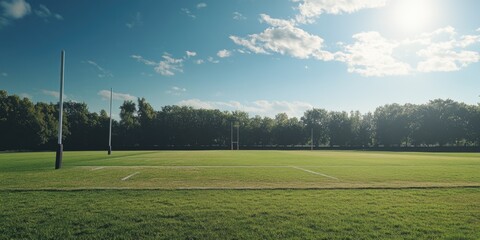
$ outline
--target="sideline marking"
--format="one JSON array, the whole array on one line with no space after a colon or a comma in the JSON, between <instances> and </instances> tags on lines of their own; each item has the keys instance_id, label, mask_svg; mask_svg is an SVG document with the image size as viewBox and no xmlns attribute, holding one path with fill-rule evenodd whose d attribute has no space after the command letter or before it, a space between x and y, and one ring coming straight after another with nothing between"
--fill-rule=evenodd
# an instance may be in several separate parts
<instances>
[{"instance_id":1,"label":"sideline marking","mask_svg":"<svg viewBox=\"0 0 480 240\"><path fill-rule=\"evenodd\" d=\"M105 168L105 166L100 166L102 167L97 167L92 169L92 171L99 170Z\"/></svg>"},{"instance_id":2,"label":"sideline marking","mask_svg":"<svg viewBox=\"0 0 480 240\"><path fill-rule=\"evenodd\" d=\"M123 178L120 180L124 181L140 173L141 172L136 172Z\"/></svg>"},{"instance_id":3,"label":"sideline marking","mask_svg":"<svg viewBox=\"0 0 480 240\"><path fill-rule=\"evenodd\" d=\"M333 179L338 180L339 180L338 178L324 174L316 172L302 168L294 166L291 167L293 168L304 171L310 173L322 176Z\"/></svg>"},{"instance_id":4,"label":"sideline marking","mask_svg":"<svg viewBox=\"0 0 480 240\"><path fill-rule=\"evenodd\" d=\"M81 166L76 166L74 167L83 168L111 168L292 168L292 165L133 165L117 166L115 165L98 167L98 166L83 165ZM331 168L346 168L369 167L367 168L376 167L393 167L397 168L402 167L411 167L424 168L437 167L441 165L401 165L389 164L387 165L331 165L327 166L323 165L306 165L305 167ZM454 166L466 167L473 166L478 166L478 164L458 164Z\"/></svg>"},{"instance_id":5,"label":"sideline marking","mask_svg":"<svg viewBox=\"0 0 480 240\"><path fill-rule=\"evenodd\" d=\"M140 169L147 168L180 168L178 169L185 168L290 168L291 166L266 165L229 165L196 165L160 165L156 166L146 165L134 165L130 166L102 166L102 168L107 168L111 169L118 168L142 168ZM96 166L78 166L84 168L86 168L95 167Z\"/></svg>"},{"instance_id":6,"label":"sideline marking","mask_svg":"<svg viewBox=\"0 0 480 240\"><path fill-rule=\"evenodd\" d=\"M145 187L141 188L129 187L73 187L57 188L53 187L39 188L34 189L30 188L0 188L0 192L25 192L30 191L34 192L41 191L71 191L112 190L130 190L134 191L155 190L176 190L174 189L183 190L322 190L326 191L345 190L370 190L374 189L379 190L404 190L421 189L425 190L432 189L480 189L480 185L443 185L421 186L417 185L407 186L377 186L373 185L371 186L349 187L288 187L247 187L249 186L241 187L207 187L203 186L199 187L194 186L190 187L172 187L168 188L154 187Z\"/></svg>"}]
</instances>

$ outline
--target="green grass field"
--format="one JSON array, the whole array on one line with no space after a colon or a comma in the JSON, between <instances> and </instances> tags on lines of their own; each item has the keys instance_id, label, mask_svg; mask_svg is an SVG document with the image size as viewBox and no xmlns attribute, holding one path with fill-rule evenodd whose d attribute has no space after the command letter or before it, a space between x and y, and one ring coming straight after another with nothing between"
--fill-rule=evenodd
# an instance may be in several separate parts
<instances>
[{"instance_id":1,"label":"green grass field","mask_svg":"<svg viewBox=\"0 0 480 240\"><path fill-rule=\"evenodd\" d=\"M402 153L347 151L139 151L117 152L108 157L105 152L65 152L62 170L53 170L55 153L0 153L0 239L64 239L68 238L95 239L113 238L122 239L156 238L163 239L364 239L480 239L480 153Z\"/></svg>"}]
</instances>

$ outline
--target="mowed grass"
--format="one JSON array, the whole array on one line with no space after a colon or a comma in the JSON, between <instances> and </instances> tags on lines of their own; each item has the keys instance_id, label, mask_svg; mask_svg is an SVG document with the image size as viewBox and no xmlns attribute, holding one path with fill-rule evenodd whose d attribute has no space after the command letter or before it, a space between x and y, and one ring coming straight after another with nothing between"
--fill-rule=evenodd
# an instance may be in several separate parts
<instances>
[{"instance_id":1,"label":"mowed grass","mask_svg":"<svg viewBox=\"0 0 480 240\"><path fill-rule=\"evenodd\" d=\"M155 238L160 239L480 239L480 208L479 203L480 189L465 189L437 189L371 190L126 190L46 191L0 192L1 201L0 208L0 239L151 239Z\"/></svg>"},{"instance_id":2,"label":"mowed grass","mask_svg":"<svg viewBox=\"0 0 480 240\"><path fill-rule=\"evenodd\" d=\"M122 152L118 151L107 157L106 152L65 152L62 170L53 170L55 153L0 153L0 189L107 189L112 188L153 189L204 188L212 189L225 188L351 188L398 188L421 187L460 187L467 186L476 187L480 186L480 153L401 153L346 151L154 151ZM128 180L120 180L133 174Z\"/></svg>"},{"instance_id":3,"label":"mowed grass","mask_svg":"<svg viewBox=\"0 0 480 240\"><path fill-rule=\"evenodd\" d=\"M115 151L110 157L104 152L65 152L63 169L53 170L55 153L0 153L0 239L272 239L480 239L480 153L402 153L343 151L139 151L125 152Z\"/></svg>"}]
</instances>

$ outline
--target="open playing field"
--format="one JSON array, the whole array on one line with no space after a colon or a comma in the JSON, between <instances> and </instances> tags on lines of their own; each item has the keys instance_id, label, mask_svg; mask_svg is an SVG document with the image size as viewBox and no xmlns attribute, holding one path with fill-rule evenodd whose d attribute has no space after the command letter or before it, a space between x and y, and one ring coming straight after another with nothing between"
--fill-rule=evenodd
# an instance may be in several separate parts
<instances>
[{"instance_id":1,"label":"open playing field","mask_svg":"<svg viewBox=\"0 0 480 240\"><path fill-rule=\"evenodd\" d=\"M62 170L53 170L55 153L0 153L0 239L19 238L91 238L236 239L243 238L276 239L283 238L312 239L360 239L383 238L412 239L480 239L480 153L405 153L342 151L136 151L118 152L108 157L105 152L65 152Z\"/></svg>"}]
</instances>

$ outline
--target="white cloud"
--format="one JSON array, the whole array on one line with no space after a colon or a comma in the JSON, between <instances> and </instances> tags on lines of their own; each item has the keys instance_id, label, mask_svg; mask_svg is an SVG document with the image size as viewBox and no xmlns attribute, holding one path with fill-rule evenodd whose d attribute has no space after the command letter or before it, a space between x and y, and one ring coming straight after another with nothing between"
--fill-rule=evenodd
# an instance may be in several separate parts
<instances>
[{"instance_id":1,"label":"white cloud","mask_svg":"<svg viewBox=\"0 0 480 240\"><path fill-rule=\"evenodd\" d=\"M260 110L255 114L273 117L279 113L285 113L291 117L302 117L305 111L313 108L313 105L305 102L295 101L291 102L285 101L273 101L260 100L252 103L256 108Z\"/></svg>"},{"instance_id":2,"label":"white cloud","mask_svg":"<svg viewBox=\"0 0 480 240\"><path fill-rule=\"evenodd\" d=\"M353 13L362 9L375 8L382 7L386 5L387 0L292 0L295 2L300 2L298 9L299 13L295 18L297 22L302 23L313 23L317 17L324 13L331 14Z\"/></svg>"},{"instance_id":3,"label":"white cloud","mask_svg":"<svg viewBox=\"0 0 480 240\"><path fill-rule=\"evenodd\" d=\"M174 86L172 87L168 90L166 92L167 94L176 95L174 96L179 96L186 92L187 90L186 88L176 87L178 86Z\"/></svg>"},{"instance_id":4,"label":"white cloud","mask_svg":"<svg viewBox=\"0 0 480 240\"><path fill-rule=\"evenodd\" d=\"M198 99L189 99L187 100L183 100L177 103L177 105L184 106L188 106L199 109L213 109L215 108L214 105L209 102L202 101Z\"/></svg>"},{"instance_id":5,"label":"white cloud","mask_svg":"<svg viewBox=\"0 0 480 240\"><path fill-rule=\"evenodd\" d=\"M401 40L401 44L406 45L429 45L436 42L449 41L453 39L454 39L457 34L457 33L453 27L449 26L435 30L431 32L423 33L418 36L414 36L413 38L409 38L402 41Z\"/></svg>"},{"instance_id":6,"label":"white cloud","mask_svg":"<svg viewBox=\"0 0 480 240\"><path fill-rule=\"evenodd\" d=\"M60 14L51 12L45 5L40 4L39 7L39 9L35 9L34 11L37 16L46 19L53 18L59 20L63 20L63 18Z\"/></svg>"},{"instance_id":7,"label":"white cloud","mask_svg":"<svg viewBox=\"0 0 480 240\"><path fill-rule=\"evenodd\" d=\"M233 111L234 110L239 110L247 112L251 115L258 115L272 117L279 113L287 113L288 116L295 117L301 117L306 110L313 108L313 105L305 102L295 101L291 102L285 101L275 101L259 100L251 102L242 103L237 101L204 101L197 99L189 99L187 100L183 100L177 103L178 105L183 106L190 106L195 108L204 109L217 109Z\"/></svg>"},{"instance_id":8,"label":"white cloud","mask_svg":"<svg viewBox=\"0 0 480 240\"><path fill-rule=\"evenodd\" d=\"M203 2L202 3L198 3L196 7L198 8L198 9L207 7L207 4Z\"/></svg>"},{"instance_id":9,"label":"white cloud","mask_svg":"<svg viewBox=\"0 0 480 240\"><path fill-rule=\"evenodd\" d=\"M50 10L44 5L40 4L39 9L34 10L35 14L40 17L45 18L47 18L51 16L52 14Z\"/></svg>"},{"instance_id":10,"label":"white cloud","mask_svg":"<svg viewBox=\"0 0 480 240\"><path fill-rule=\"evenodd\" d=\"M477 62L480 60L480 56L478 52L461 50L459 51L454 51L452 47L447 44L438 43L428 46L428 47L417 52L418 56L424 58L425 60L418 63L417 70L421 72L444 72L457 71L464 67L468 66L469 64Z\"/></svg>"},{"instance_id":11,"label":"white cloud","mask_svg":"<svg viewBox=\"0 0 480 240\"><path fill-rule=\"evenodd\" d=\"M197 53L192 51L186 51L187 58L193 57L197 55Z\"/></svg>"},{"instance_id":12,"label":"white cloud","mask_svg":"<svg viewBox=\"0 0 480 240\"><path fill-rule=\"evenodd\" d=\"M454 62L444 58L431 58L426 60L419 63L418 63L417 67L418 71L423 72L437 72L441 71L443 72L458 71L459 67Z\"/></svg>"},{"instance_id":13,"label":"white cloud","mask_svg":"<svg viewBox=\"0 0 480 240\"><path fill-rule=\"evenodd\" d=\"M269 54L276 53L302 59L312 58L325 61L335 60L346 63L348 67L348 72L355 73L368 77L376 77L405 75L417 72L434 72L457 71L469 65L480 61L480 54L477 49L467 49L480 42L480 34L466 35L459 35L453 27L449 26L408 39L400 40L387 39L377 32L363 32L353 35L353 43L340 42L336 45L341 49L337 53L324 50L324 40L319 36L313 35L299 28L293 20L276 19L262 13L260 21L271 25L261 33L248 35L247 37L230 36L231 40L236 44L246 49L235 50L242 53ZM351 12L349 10L331 10L331 13ZM358 3L356 0L351 3Z\"/></svg>"},{"instance_id":14,"label":"white cloud","mask_svg":"<svg viewBox=\"0 0 480 240\"><path fill-rule=\"evenodd\" d=\"M159 62L159 64L155 67L155 71L165 76L171 76L175 75L175 72L183 72L182 66L183 67L182 61L183 63L183 59L176 59L167 54L166 54L162 56L165 60Z\"/></svg>"},{"instance_id":15,"label":"white cloud","mask_svg":"<svg viewBox=\"0 0 480 240\"><path fill-rule=\"evenodd\" d=\"M228 50L224 49L222 50L221 50L217 52L217 56L221 58L226 58L231 56L231 52Z\"/></svg>"},{"instance_id":16,"label":"white cloud","mask_svg":"<svg viewBox=\"0 0 480 240\"><path fill-rule=\"evenodd\" d=\"M150 66L158 65L157 64L156 62L144 59L142 56L136 55L131 55L132 58L137 60L138 61Z\"/></svg>"},{"instance_id":17,"label":"white cloud","mask_svg":"<svg viewBox=\"0 0 480 240\"><path fill-rule=\"evenodd\" d=\"M480 61L480 54L475 51L465 50L467 47L480 42L480 35L468 35L456 36L458 35L453 27L449 26L437 30L431 33L424 34L416 41L411 42L418 44L423 48L416 52L416 55L423 59L417 65L417 70L420 72L444 72L457 71L469 65ZM447 35L447 37L442 37L442 35Z\"/></svg>"},{"instance_id":18,"label":"white cloud","mask_svg":"<svg viewBox=\"0 0 480 240\"><path fill-rule=\"evenodd\" d=\"M217 60L212 57L208 57L207 60L208 61L215 64L219 63L219 60Z\"/></svg>"},{"instance_id":19,"label":"white cloud","mask_svg":"<svg viewBox=\"0 0 480 240\"><path fill-rule=\"evenodd\" d=\"M260 22L265 22L270 25L274 27L291 27L295 26L295 22L293 20L289 20L279 19L273 18L266 14L260 14Z\"/></svg>"},{"instance_id":20,"label":"white cloud","mask_svg":"<svg viewBox=\"0 0 480 240\"><path fill-rule=\"evenodd\" d=\"M186 88L182 88L174 86L173 88L172 86L172 90L176 91L185 92L186 90Z\"/></svg>"},{"instance_id":21,"label":"white cloud","mask_svg":"<svg viewBox=\"0 0 480 240\"><path fill-rule=\"evenodd\" d=\"M113 92L112 95L112 97L114 100L127 101L127 100L134 101L137 99L135 96L125 93L121 93ZM109 100L110 98L110 94L111 94L110 90L102 90L98 92L97 95L101 96L103 100Z\"/></svg>"},{"instance_id":22,"label":"white cloud","mask_svg":"<svg viewBox=\"0 0 480 240\"><path fill-rule=\"evenodd\" d=\"M7 18L15 19L19 19L31 13L31 7L29 3L28 3L24 0L12 0L11 2L5 1L0 2L0 6L3 7L3 16Z\"/></svg>"},{"instance_id":23,"label":"white cloud","mask_svg":"<svg viewBox=\"0 0 480 240\"><path fill-rule=\"evenodd\" d=\"M203 59L199 59L194 62L199 65L204 63L204 60Z\"/></svg>"},{"instance_id":24,"label":"white cloud","mask_svg":"<svg viewBox=\"0 0 480 240\"><path fill-rule=\"evenodd\" d=\"M8 25L14 20L18 20L31 13L31 8L30 4L23 0L14 0L8 1L0 1L0 10L2 10L0 16L0 28L1 28Z\"/></svg>"},{"instance_id":25,"label":"white cloud","mask_svg":"<svg viewBox=\"0 0 480 240\"><path fill-rule=\"evenodd\" d=\"M27 98L31 100L34 98L29 94L27 93L21 93L18 95L22 98Z\"/></svg>"},{"instance_id":26,"label":"white cloud","mask_svg":"<svg viewBox=\"0 0 480 240\"><path fill-rule=\"evenodd\" d=\"M351 52L347 53L340 52L335 54L325 50L324 41L320 36L314 35L307 32L297 26L300 23L313 23L317 17L324 13L332 14L351 13L367 8L375 8L384 6L387 0L292 0L300 3L296 9L300 12L294 19L279 19L273 18L266 14L260 14L260 21L266 23L271 26L260 33L248 35L247 37L230 36L230 38L235 44L239 45L256 54L265 54L278 53L282 55L286 55L301 59L307 59L312 58L325 61L338 60L348 62L349 66L349 71L356 72L368 76L380 76L394 74L403 74L408 73L409 66L399 62L389 55L389 46L385 45L379 50L371 48L376 51L372 54L364 51L367 56L362 56L357 53L362 49L356 48L350 48ZM374 56L380 56L388 62L384 63L374 58ZM369 63L370 60L375 60L375 63ZM363 57L367 59L358 59L358 57ZM390 46L390 51L394 49ZM364 42L363 45L369 45ZM355 37L362 37L358 35Z\"/></svg>"},{"instance_id":27,"label":"white cloud","mask_svg":"<svg viewBox=\"0 0 480 240\"><path fill-rule=\"evenodd\" d=\"M145 59L141 56L137 55L131 55L131 57L142 63L143 63L149 66L154 66L154 70L158 73L164 76L171 76L175 75L175 73L179 72L183 72L183 63L184 59L177 59L173 58L170 54L166 53L162 56L163 60L159 62L155 62L150 60Z\"/></svg>"},{"instance_id":28,"label":"white cloud","mask_svg":"<svg viewBox=\"0 0 480 240\"><path fill-rule=\"evenodd\" d=\"M100 73L96 76L100 77L98 78L113 77L113 74L109 71L100 66L95 62L90 60L87 60L86 62L91 65L95 67L99 72Z\"/></svg>"},{"instance_id":29,"label":"white cloud","mask_svg":"<svg viewBox=\"0 0 480 240\"><path fill-rule=\"evenodd\" d=\"M10 22L9 20L5 18L0 16L0 29L5 26L7 26Z\"/></svg>"},{"instance_id":30,"label":"white cloud","mask_svg":"<svg viewBox=\"0 0 480 240\"><path fill-rule=\"evenodd\" d=\"M448 26L429 33L424 33L414 38L401 41L388 40L383 37L377 32L365 32L354 35L355 43L342 45L344 51L335 53L335 60L347 63L349 72L353 72L358 73L364 76L375 76L404 75L416 72L444 72L457 71L473 63L480 61L480 54L475 51L467 50L466 48L480 42L480 35L463 35L459 36L454 27ZM417 59L412 58L416 55ZM413 69L411 66L417 66ZM403 55L404 59L400 59Z\"/></svg>"},{"instance_id":31,"label":"white cloud","mask_svg":"<svg viewBox=\"0 0 480 240\"><path fill-rule=\"evenodd\" d=\"M143 15L139 12L137 12L131 21L125 24L127 28L129 28L131 29L137 26L139 26L143 25L142 16Z\"/></svg>"},{"instance_id":32,"label":"white cloud","mask_svg":"<svg viewBox=\"0 0 480 240\"><path fill-rule=\"evenodd\" d=\"M254 35L249 35L247 39L246 38L242 38L237 36L233 36L233 35L229 37L235 44L245 47L251 51L257 54L267 54L269 53L265 50L264 50L262 46L258 46L257 43L258 34L252 34Z\"/></svg>"},{"instance_id":33,"label":"white cloud","mask_svg":"<svg viewBox=\"0 0 480 240\"><path fill-rule=\"evenodd\" d=\"M181 11L189 17L190 17L194 19L197 17L187 8L182 8Z\"/></svg>"},{"instance_id":34,"label":"white cloud","mask_svg":"<svg viewBox=\"0 0 480 240\"><path fill-rule=\"evenodd\" d=\"M242 54L248 54L246 53L250 54L250 52L246 50L242 49L237 49L234 51L236 51Z\"/></svg>"},{"instance_id":35,"label":"white cloud","mask_svg":"<svg viewBox=\"0 0 480 240\"><path fill-rule=\"evenodd\" d=\"M313 58L327 61L333 59L333 55L327 51L323 50L323 44L324 40L318 36L310 34L302 29L296 27L292 21L280 19L275 19L265 14L261 14L261 21L268 23L271 27L268 28L261 33L249 35L247 38L242 38L235 36L230 36L231 40L238 45L245 47L249 50L257 54L278 53L284 55L288 55L296 58L303 59Z\"/></svg>"},{"instance_id":36,"label":"white cloud","mask_svg":"<svg viewBox=\"0 0 480 240\"><path fill-rule=\"evenodd\" d=\"M56 99L59 99L60 97L60 93L58 91L44 90L44 89L40 91L45 95L52 97ZM63 94L63 99L66 100L68 98L66 94Z\"/></svg>"},{"instance_id":37,"label":"white cloud","mask_svg":"<svg viewBox=\"0 0 480 240\"><path fill-rule=\"evenodd\" d=\"M9 75L5 72L3 72L2 71L1 76L6 77Z\"/></svg>"},{"instance_id":38,"label":"white cloud","mask_svg":"<svg viewBox=\"0 0 480 240\"><path fill-rule=\"evenodd\" d=\"M480 35L465 35L461 37L461 39L457 42L458 47L465 48L469 46L478 42L480 42Z\"/></svg>"},{"instance_id":39,"label":"white cloud","mask_svg":"<svg viewBox=\"0 0 480 240\"><path fill-rule=\"evenodd\" d=\"M141 74L142 76L153 77L153 74L148 73L148 74L144 72L141 72Z\"/></svg>"},{"instance_id":40,"label":"white cloud","mask_svg":"<svg viewBox=\"0 0 480 240\"><path fill-rule=\"evenodd\" d=\"M404 75L410 73L411 67L406 63L400 61L392 56L394 51L400 44L386 39L377 32L363 32L354 35L353 37L356 41L355 43L344 46L344 52L339 52L335 54L335 60L345 62L348 66L348 71L357 73L364 76L375 76L377 77L393 75Z\"/></svg>"},{"instance_id":41,"label":"white cloud","mask_svg":"<svg viewBox=\"0 0 480 240\"><path fill-rule=\"evenodd\" d=\"M246 20L246 17L242 14L238 12L233 12L233 19L236 20Z\"/></svg>"}]
</instances>

